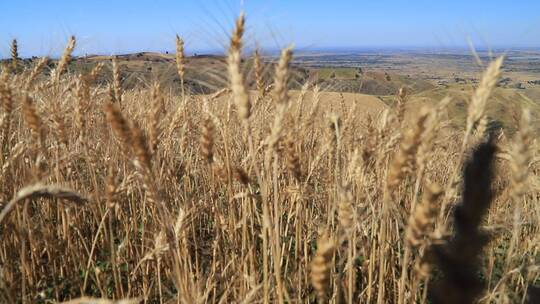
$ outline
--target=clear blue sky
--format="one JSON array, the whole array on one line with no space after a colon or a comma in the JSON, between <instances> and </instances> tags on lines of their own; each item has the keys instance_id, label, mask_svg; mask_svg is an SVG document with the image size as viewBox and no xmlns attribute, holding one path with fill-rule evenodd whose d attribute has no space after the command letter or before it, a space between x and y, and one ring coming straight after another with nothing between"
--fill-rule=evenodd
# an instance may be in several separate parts
<instances>
[{"instance_id":1,"label":"clear blue sky","mask_svg":"<svg viewBox=\"0 0 540 304\"><path fill-rule=\"evenodd\" d=\"M257 44L263 47L274 48L293 43L299 48L307 50L334 47L432 47L436 48L466 46L469 37L477 47L503 47L540 46L540 0L349 0L345 1L297 0L198 0L155 0L151 1L133 0L99 0L93 1L71 0L0 0L0 57L8 56L10 39L18 38L22 55L58 55L70 34L78 36L78 54L91 53L115 54L146 50L160 51L173 49L175 32L185 38L188 52L222 49L235 17L242 8L246 13L248 30L246 36L250 46Z\"/></svg>"}]
</instances>

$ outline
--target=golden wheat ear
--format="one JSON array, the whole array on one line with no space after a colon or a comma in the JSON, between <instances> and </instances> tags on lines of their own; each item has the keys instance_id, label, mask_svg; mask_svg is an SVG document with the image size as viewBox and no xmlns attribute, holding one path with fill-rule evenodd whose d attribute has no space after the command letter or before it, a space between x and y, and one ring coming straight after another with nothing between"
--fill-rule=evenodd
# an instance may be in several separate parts
<instances>
[{"instance_id":1,"label":"golden wheat ear","mask_svg":"<svg viewBox=\"0 0 540 304\"><path fill-rule=\"evenodd\" d=\"M241 64L242 40L245 27L245 19L242 12L236 21L236 25L231 37L227 61L228 63L228 68L230 83L230 88L233 94L233 99L236 105L238 111L238 115L241 121L247 122L251 113L251 106L247 90L241 70Z\"/></svg>"},{"instance_id":2,"label":"golden wheat ear","mask_svg":"<svg viewBox=\"0 0 540 304\"><path fill-rule=\"evenodd\" d=\"M335 243L332 239L321 238L317 243L317 250L311 264L311 281L314 288L317 293L318 298L323 302L327 299L330 286L331 274L333 265L332 261L335 250Z\"/></svg>"},{"instance_id":3,"label":"golden wheat ear","mask_svg":"<svg viewBox=\"0 0 540 304\"><path fill-rule=\"evenodd\" d=\"M255 79L258 96L259 99L263 97L265 89L264 75L264 68L259 50L257 49L254 54L254 67Z\"/></svg>"},{"instance_id":4,"label":"golden wheat ear","mask_svg":"<svg viewBox=\"0 0 540 304\"><path fill-rule=\"evenodd\" d=\"M39 197L48 198L52 198L63 199L74 203L78 205L86 203L89 200L76 192L70 189L59 186L53 185L44 185L39 183L20 189L11 200L4 208L0 213L0 222L12 211L16 204L26 199L39 198Z\"/></svg>"},{"instance_id":5,"label":"golden wheat ear","mask_svg":"<svg viewBox=\"0 0 540 304\"><path fill-rule=\"evenodd\" d=\"M142 169L149 171L151 171L152 165L151 167L152 154L148 145L148 140L147 142L146 136L143 131L138 125L134 123L131 130L131 136L133 140L133 146L135 154L136 160L142 165Z\"/></svg>"},{"instance_id":6,"label":"golden wheat ear","mask_svg":"<svg viewBox=\"0 0 540 304\"><path fill-rule=\"evenodd\" d=\"M471 101L468 107L468 111L466 133L464 140L464 144L467 144L466 140L470 134L478 125L480 121L484 118L486 109L487 102L501 75L501 68L503 63L504 57L500 57L492 62L490 64L484 73L481 81L478 87L473 94Z\"/></svg>"},{"instance_id":7,"label":"golden wheat ear","mask_svg":"<svg viewBox=\"0 0 540 304\"><path fill-rule=\"evenodd\" d=\"M72 54L75 48L76 44L76 40L75 36L71 36L67 44L55 70L53 71L55 72L51 74L55 83L58 83L62 74L66 69L72 58Z\"/></svg>"},{"instance_id":8,"label":"golden wheat ear","mask_svg":"<svg viewBox=\"0 0 540 304\"><path fill-rule=\"evenodd\" d=\"M36 63L30 74L27 79L25 84L25 88L26 90L30 89L40 74L48 63L49 62L49 58L47 57L43 57Z\"/></svg>"},{"instance_id":9,"label":"golden wheat ear","mask_svg":"<svg viewBox=\"0 0 540 304\"><path fill-rule=\"evenodd\" d=\"M8 85L4 83L0 83L0 105L3 111L2 116L1 116L3 120L0 124L2 137L2 154L9 149L9 141L11 125L12 114L13 110L14 98L12 89Z\"/></svg>"},{"instance_id":10,"label":"golden wheat ear","mask_svg":"<svg viewBox=\"0 0 540 304\"><path fill-rule=\"evenodd\" d=\"M210 164L212 164L214 160L214 140L215 126L212 120L209 118L204 121L202 128L200 142L200 152L202 157Z\"/></svg>"},{"instance_id":11,"label":"golden wheat ear","mask_svg":"<svg viewBox=\"0 0 540 304\"><path fill-rule=\"evenodd\" d=\"M533 131L531 127L531 113L529 109L523 109L519 126L519 130L514 139L512 145L510 167L512 173L511 178L511 196L515 203L519 203L519 199L525 195L528 189L528 179L530 172L529 165L532 159L531 146L533 139Z\"/></svg>"},{"instance_id":12,"label":"golden wheat ear","mask_svg":"<svg viewBox=\"0 0 540 304\"><path fill-rule=\"evenodd\" d=\"M41 149L45 149L45 128L43 124L37 109L32 98L28 94L24 94L22 98L22 109L23 119L30 129L35 141Z\"/></svg>"},{"instance_id":13,"label":"golden wheat ear","mask_svg":"<svg viewBox=\"0 0 540 304\"><path fill-rule=\"evenodd\" d=\"M18 69L19 54L18 53L18 43L16 39L13 39L12 42L10 52L11 52L12 68L13 72L16 73Z\"/></svg>"},{"instance_id":14,"label":"golden wheat ear","mask_svg":"<svg viewBox=\"0 0 540 304\"><path fill-rule=\"evenodd\" d=\"M178 74L180 79L182 98L183 100L185 97L184 85L185 67L185 59L184 46L184 42L180 37L179 35L176 35L176 55L175 55L177 71Z\"/></svg>"},{"instance_id":15,"label":"golden wheat ear","mask_svg":"<svg viewBox=\"0 0 540 304\"><path fill-rule=\"evenodd\" d=\"M422 201L413 211L409 219L405 235L405 239L412 248L420 246L424 242L424 238L428 236L430 232L430 228L432 229L436 219L437 211L437 201L443 193L442 189L436 184L432 184L427 186L424 192Z\"/></svg>"},{"instance_id":16,"label":"golden wheat ear","mask_svg":"<svg viewBox=\"0 0 540 304\"><path fill-rule=\"evenodd\" d=\"M296 147L295 142L292 137L293 136L289 136L286 141L286 166L288 170L295 179L299 182L303 176L299 157Z\"/></svg>"},{"instance_id":17,"label":"golden wheat ear","mask_svg":"<svg viewBox=\"0 0 540 304\"><path fill-rule=\"evenodd\" d=\"M104 105L104 110L108 124L110 125L115 136L120 140L121 144L121 148L125 155L128 155L131 150L132 140L131 124L125 119L122 113L117 104L109 102Z\"/></svg>"},{"instance_id":18,"label":"golden wheat ear","mask_svg":"<svg viewBox=\"0 0 540 304\"><path fill-rule=\"evenodd\" d=\"M114 100L119 103L121 104L123 95L122 84L121 80L120 67L117 56L113 56L111 62L112 66L113 82L113 86Z\"/></svg>"},{"instance_id":19,"label":"golden wheat ear","mask_svg":"<svg viewBox=\"0 0 540 304\"><path fill-rule=\"evenodd\" d=\"M161 118L163 114L164 108L164 99L160 84L156 83L151 87L152 103L150 114L149 141L151 150L153 155L157 153L159 141L161 134L162 130L161 125Z\"/></svg>"},{"instance_id":20,"label":"golden wheat ear","mask_svg":"<svg viewBox=\"0 0 540 304\"><path fill-rule=\"evenodd\" d=\"M277 112L272 127L271 132L267 140L268 146L273 149L275 149L282 136L283 123L285 118L289 100L288 90L289 70L289 66L292 59L292 45L282 50L275 72L274 85L274 97L277 103Z\"/></svg>"}]
</instances>

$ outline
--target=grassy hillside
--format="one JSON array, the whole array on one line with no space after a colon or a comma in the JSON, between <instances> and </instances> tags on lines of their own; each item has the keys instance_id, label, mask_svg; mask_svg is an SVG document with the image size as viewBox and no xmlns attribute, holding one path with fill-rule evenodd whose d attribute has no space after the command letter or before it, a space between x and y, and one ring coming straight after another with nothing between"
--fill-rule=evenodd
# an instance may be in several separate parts
<instances>
[{"instance_id":1,"label":"grassy hillside","mask_svg":"<svg viewBox=\"0 0 540 304\"><path fill-rule=\"evenodd\" d=\"M491 95L486 107L486 114L489 120L495 125L503 128L510 134L514 134L517 128L522 108L527 108L531 110L532 116L532 127L536 132L540 132L540 103L534 101L526 96L522 90L501 88L495 88ZM436 104L445 97L450 97L451 101L447 109L446 118L450 120L454 126L463 129L465 125L467 115L468 107L474 87L467 85L453 85L453 86L424 91L410 96L407 108L413 116L413 112L424 104Z\"/></svg>"}]
</instances>

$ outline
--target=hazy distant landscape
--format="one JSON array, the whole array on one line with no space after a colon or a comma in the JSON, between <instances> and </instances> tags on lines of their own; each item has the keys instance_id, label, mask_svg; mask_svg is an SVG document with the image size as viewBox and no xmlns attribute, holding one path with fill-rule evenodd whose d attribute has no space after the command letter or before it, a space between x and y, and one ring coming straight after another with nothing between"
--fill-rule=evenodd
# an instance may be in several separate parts
<instances>
[{"instance_id":1,"label":"hazy distant landscape","mask_svg":"<svg viewBox=\"0 0 540 304\"><path fill-rule=\"evenodd\" d=\"M395 104L395 96L400 88L407 88L410 107L417 107L421 104L438 102L443 96L451 96L453 100L450 105L451 119L460 126L466 113L466 107L470 94L479 83L482 72L490 61L499 56L504 56L503 76L499 79L487 114L512 132L521 105L528 105L533 112L534 130L540 130L539 118L540 114L540 51L535 49L494 53L469 51L460 49L440 51L379 49L371 50L301 52L297 53L291 63L289 88L298 90L306 83L319 86L322 91L341 93L357 93L374 96L387 105ZM115 55L119 64L123 87L128 88L146 86L155 81L159 81L164 89L169 89L179 93L180 89L174 54L144 52L140 53ZM197 94L209 94L214 93L228 86L227 64L225 55L199 54L185 58L185 86L189 92ZM105 67L95 80L104 86L112 80L112 72L107 64L112 56L90 55L73 59L71 66L75 73L82 71L88 72L99 63L104 63ZM274 65L278 59L271 52L261 57L266 66L261 76L265 85L271 84ZM247 56L243 68L248 78L248 85L254 89L256 85L253 73L253 57Z\"/></svg>"}]
</instances>

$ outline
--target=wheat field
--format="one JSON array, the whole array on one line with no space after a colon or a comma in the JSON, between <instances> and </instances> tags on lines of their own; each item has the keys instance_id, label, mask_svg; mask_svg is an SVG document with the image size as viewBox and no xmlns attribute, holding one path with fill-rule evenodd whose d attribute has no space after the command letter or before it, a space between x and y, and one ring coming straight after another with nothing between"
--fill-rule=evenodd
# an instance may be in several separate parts
<instances>
[{"instance_id":1,"label":"wheat field","mask_svg":"<svg viewBox=\"0 0 540 304\"><path fill-rule=\"evenodd\" d=\"M503 57L490 62L470 99L464 130L451 126L445 119L449 98L406 114L407 91L399 90L394 107L368 108L340 97L321 99L321 88L306 82L300 91L290 92L288 85L293 48L285 48L272 68L273 83L266 82L261 73L270 64L254 54L254 68L248 74L243 67L243 46L244 18L241 14L232 33L227 53L228 87L209 95L195 95L184 89L184 43L178 35L176 42L176 65L182 93L176 94L161 87L159 82L124 90L119 64L111 57L112 82L103 86L94 80L105 71L101 63L88 73L76 73L69 68L77 39L71 37L61 58L52 65L46 57L25 66L18 57L18 44L12 43L12 59L3 64L0 79L2 157L0 179L0 302L11 303L220 303L538 303L540 276L540 147L531 126L531 113L524 108L515 135L491 129L485 112L501 72Z\"/></svg>"}]
</instances>

